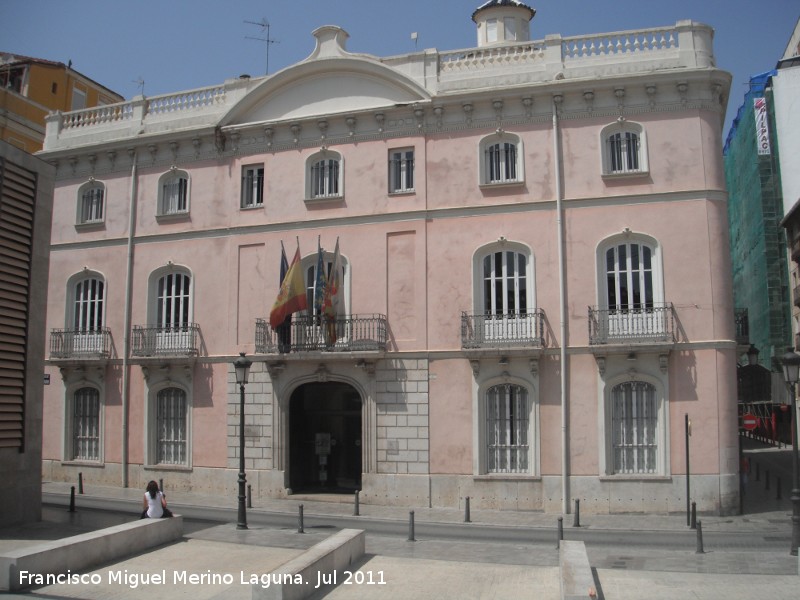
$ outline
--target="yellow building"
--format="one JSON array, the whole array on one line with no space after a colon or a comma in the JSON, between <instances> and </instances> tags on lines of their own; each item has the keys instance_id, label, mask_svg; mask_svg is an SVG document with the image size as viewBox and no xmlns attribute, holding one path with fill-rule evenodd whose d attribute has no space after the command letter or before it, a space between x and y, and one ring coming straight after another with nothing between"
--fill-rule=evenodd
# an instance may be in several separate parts
<instances>
[{"instance_id":1,"label":"yellow building","mask_svg":"<svg viewBox=\"0 0 800 600\"><path fill-rule=\"evenodd\" d=\"M45 133L44 121L47 114L53 111L70 111L124 101L123 97L72 69L72 65L2 52L0 56L0 138L10 144L30 153L41 150Z\"/></svg>"}]
</instances>

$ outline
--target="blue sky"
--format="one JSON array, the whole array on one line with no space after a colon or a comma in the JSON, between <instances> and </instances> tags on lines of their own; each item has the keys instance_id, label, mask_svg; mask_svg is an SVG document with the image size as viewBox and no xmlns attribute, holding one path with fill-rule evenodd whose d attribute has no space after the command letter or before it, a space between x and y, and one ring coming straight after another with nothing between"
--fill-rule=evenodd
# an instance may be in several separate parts
<instances>
[{"instance_id":1,"label":"blue sky","mask_svg":"<svg viewBox=\"0 0 800 600\"><path fill-rule=\"evenodd\" d=\"M264 75L266 67L266 43L248 38L266 38L266 30L245 21L270 23L269 68L271 73L306 58L315 47L311 32L321 25L340 25L350 34L347 50L383 56L414 52L411 32L418 32L417 49L452 50L476 46L476 35L471 13L486 0L124 0L0 0L0 50L66 63L71 60L75 69L129 99L140 93L139 80L144 80L144 93L149 96L217 84L241 74ZM559 33L565 36L672 25L678 20L689 19L714 26L717 64L734 75L724 132L742 101L749 76L774 68L800 15L800 1L791 0L532 0L528 4L538 11L531 24L532 39L543 39L547 34Z\"/></svg>"}]
</instances>

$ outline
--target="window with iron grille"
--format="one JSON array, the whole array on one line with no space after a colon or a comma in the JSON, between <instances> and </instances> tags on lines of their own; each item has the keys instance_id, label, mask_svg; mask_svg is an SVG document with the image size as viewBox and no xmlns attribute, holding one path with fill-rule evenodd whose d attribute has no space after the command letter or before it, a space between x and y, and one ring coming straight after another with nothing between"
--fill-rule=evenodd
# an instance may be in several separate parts
<instances>
[{"instance_id":1,"label":"window with iron grille","mask_svg":"<svg viewBox=\"0 0 800 600\"><path fill-rule=\"evenodd\" d=\"M414 190L414 149L390 150L389 167L389 189L390 193L394 193L409 192Z\"/></svg>"},{"instance_id":2,"label":"window with iron grille","mask_svg":"<svg viewBox=\"0 0 800 600\"><path fill-rule=\"evenodd\" d=\"M658 404L655 387L650 383L639 381L628 381L615 386L611 392L611 403L613 474L654 474L658 472Z\"/></svg>"},{"instance_id":3,"label":"window with iron grille","mask_svg":"<svg viewBox=\"0 0 800 600\"><path fill-rule=\"evenodd\" d=\"M603 171L603 175L622 175L647 173L648 169L645 132L643 127L635 122L621 121L612 124L602 129L601 134Z\"/></svg>"},{"instance_id":4,"label":"window with iron grille","mask_svg":"<svg viewBox=\"0 0 800 600\"><path fill-rule=\"evenodd\" d=\"M528 473L530 469L530 455L528 435L530 414L527 389L517 385L506 384L490 387L486 394L486 469L488 473Z\"/></svg>"},{"instance_id":5,"label":"window with iron grille","mask_svg":"<svg viewBox=\"0 0 800 600\"><path fill-rule=\"evenodd\" d=\"M104 217L104 197L105 187L101 184L95 182L81 188L78 220L79 224L99 223L103 221Z\"/></svg>"},{"instance_id":6,"label":"window with iron grille","mask_svg":"<svg viewBox=\"0 0 800 600\"><path fill-rule=\"evenodd\" d=\"M332 158L315 161L311 166L311 198L335 197L340 195L339 179L340 171L340 163L338 159Z\"/></svg>"},{"instance_id":7,"label":"window with iron grille","mask_svg":"<svg viewBox=\"0 0 800 600\"><path fill-rule=\"evenodd\" d=\"M162 464L187 465L187 404L185 392L178 388L171 387L158 391L156 399L156 464Z\"/></svg>"},{"instance_id":8,"label":"window with iron grille","mask_svg":"<svg viewBox=\"0 0 800 600\"><path fill-rule=\"evenodd\" d=\"M189 183L188 176L182 172L175 172L162 178L161 182L159 212L160 215L171 215L187 213L189 209Z\"/></svg>"},{"instance_id":9,"label":"window with iron grille","mask_svg":"<svg viewBox=\"0 0 800 600\"><path fill-rule=\"evenodd\" d=\"M481 141L480 148L480 185L491 185L515 183L522 183L524 179L522 157L522 141L517 135L502 131L498 131L498 133L488 136Z\"/></svg>"},{"instance_id":10,"label":"window with iron grille","mask_svg":"<svg viewBox=\"0 0 800 600\"><path fill-rule=\"evenodd\" d=\"M254 208L263 206L264 180L264 166L252 165L243 167L242 174L241 201L241 208Z\"/></svg>"},{"instance_id":11,"label":"window with iron grille","mask_svg":"<svg viewBox=\"0 0 800 600\"><path fill-rule=\"evenodd\" d=\"M98 461L100 457L100 405L99 392L96 388L84 387L74 393L72 404L72 460Z\"/></svg>"}]
</instances>

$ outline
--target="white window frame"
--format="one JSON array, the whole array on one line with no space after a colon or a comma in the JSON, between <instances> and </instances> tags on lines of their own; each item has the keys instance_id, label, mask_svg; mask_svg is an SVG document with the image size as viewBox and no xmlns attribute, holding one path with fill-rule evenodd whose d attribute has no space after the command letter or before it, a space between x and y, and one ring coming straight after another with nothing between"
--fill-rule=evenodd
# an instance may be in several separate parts
<instances>
[{"instance_id":1,"label":"white window frame","mask_svg":"<svg viewBox=\"0 0 800 600\"><path fill-rule=\"evenodd\" d=\"M599 441L601 445L599 470L602 477L621 479L643 479L665 477L670 475L669 442L669 420L668 379L666 374L659 375L658 357L643 355L638 356L639 365L634 376L631 377L629 364L624 355L608 362L605 376L601 376L599 405L601 423ZM652 470L635 471L631 469L618 472L615 460L615 421L614 408L615 390L627 384L646 385L651 388L654 398L656 423L653 432L654 457L655 465Z\"/></svg>"},{"instance_id":2,"label":"white window frame","mask_svg":"<svg viewBox=\"0 0 800 600\"><path fill-rule=\"evenodd\" d=\"M104 223L106 208L106 187L103 183L96 180L91 180L79 188L78 194L76 224L81 225L95 225Z\"/></svg>"},{"instance_id":3,"label":"white window frame","mask_svg":"<svg viewBox=\"0 0 800 600\"><path fill-rule=\"evenodd\" d=\"M614 236L602 241L597 252L598 297L597 306L608 317L608 323L603 325L611 339L618 334L624 337L629 337L637 332L646 337L662 333L668 324L664 320L664 313L652 310L665 305L661 248L654 238L641 234L631 233ZM645 268L642 250L645 246L650 252L650 268ZM609 271L607 255L609 251L614 251L614 263ZM609 292L609 283L613 279L615 303L612 304ZM625 246L625 265L620 265L619 258L622 254L618 249ZM638 249L638 267L631 251L634 246ZM644 298L644 302L634 303L637 287L640 291L639 298ZM651 290L649 298L647 292L648 280ZM623 290L625 294L625 301L621 302Z\"/></svg>"},{"instance_id":4,"label":"white window frame","mask_svg":"<svg viewBox=\"0 0 800 600\"><path fill-rule=\"evenodd\" d=\"M71 111L81 110L87 107L87 97L88 89L76 83L72 87L71 107Z\"/></svg>"},{"instance_id":5,"label":"white window frame","mask_svg":"<svg viewBox=\"0 0 800 600\"><path fill-rule=\"evenodd\" d=\"M600 134L602 173L604 177L620 177L645 175L649 173L646 131L641 124L628 121L618 121L603 128ZM634 138L636 146L633 156L631 145Z\"/></svg>"},{"instance_id":6,"label":"white window frame","mask_svg":"<svg viewBox=\"0 0 800 600\"><path fill-rule=\"evenodd\" d=\"M485 21L486 25L486 43L495 43L499 41L498 26L498 20L495 18L490 18Z\"/></svg>"},{"instance_id":7,"label":"white window frame","mask_svg":"<svg viewBox=\"0 0 800 600\"><path fill-rule=\"evenodd\" d=\"M192 274L188 269L175 265L153 272L150 279L149 325L160 328L184 328L192 323L194 287L194 282ZM160 285L163 280L164 286Z\"/></svg>"},{"instance_id":8,"label":"white window frame","mask_svg":"<svg viewBox=\"0 0 800 600\"><path fill-rule=\"evenodd\" d=\"M481 338L485 340L506 339L510 336L524 335L527 329L534 326L534 321L528 316L537 310L533 255L529 246L516 242L506 241L489 244L477 249L473 256L473 311L475 315L483 316ZM501 253L501 272L497 273L496 253ZM520 256L525 260L524 274L518 269ZM497 289L498 284L502 287L499 298L503 303L502 308L497 305L498 294ZM513 270L509 268L509 252L514 258ZM489 303L487 307L487 283L492 287L489 296ZM513 298L513 311L509 310L509 298ZM530 337L537 337L536 332L531 330L527 332ZM485 269L488 258L490 270L488 277ZM524 296L524 311L522 300ZM521 293L524 284L524 293Z\"/></svg>"},{"instance_id":9,"label":"white window frame","mask_svg":"<svg viewBox=\"0 0 800 600\"><path fill-rule=\"evenodd\" d=\"M413 147L393 149L389 151L389 194L413 193L415 190L414 176L415 178L415 150Z\"/></svg>"},{"instance_id":10,"label":"white window frame","mask_svg":"<svg viewBox=\"0 0 800 600\"><path fill-rule=\"evenodd\" d=\"M264 207L264 196L265 168L263 163L259 164L246 165L242 167L241 193L240 206L241 209L252 209Z\"/></svg>"},{"instance_id":11,"label":"white window frame","mask_svg":"<svg viewBox=\"0 0 800 600\"><path fill-rule=\"evenodd\" d=\"M318 259L318 255L316 252L301 259L301 265L306 293L307 303L308 309L300 313L306 315L316 316L315 303L315 287ZM350 302L350 268L349 261L345 255L340 254L340 264L343 270L341 284L343 289L342 302L342 313L346 315L350 314L349 308ZM332 267L335 252L331 252L323 250L323 262L325 266L325 273L327 277Z\"/></svg>"},{"instance_id":12,"label":"white window frame","mask_svg":"<svg viewBox=\"0 0 800 600\"><path fill-rule=\"evenodd\" d=\"M107 287L105 278L102 274L92 271L86 270L72 276L68 281L66 293L67 304L65 308L65 322L64 329L69 332L65 339L71 343L70 352L77 354L102 354L108 350L104 347L104 331L106 315L106 299Z\"/></svg>"},{"instance_id":13,"label":"white window frame","mask_svg":"<svg viewBox=\"0 0 800 600\"><path fill-rule=\"evenodd\" d=\"M522 141L518 135L502 131L486 137L482 139L479 146L480 186L520 185L524 183L524 151ZM514 155L509 157L510 152Z\"/></svg>"},{"instance_id":14,"label":"white window frame","mask_svg":"<svg viewBox=\"0 0 800 600\"><path fill-rule=\"evenodd\" d=\"M161 176L158 185L158 204L157 215L161 217L178 216L188 214L190 205L190 179L188 173L181 170L174 169Z\"/></svg>"},{"instance_id":15,"label":"white window frame","mask_svg":"<svg viewBox=\"0 0 800 600\"><path fill-rule=\"evenodd\" d=\"M344 161L342 155L335 151L326 149L310 156L306 162L306 202L314 202L337 201L344 197Z\"/></svg>"},{"instance_id":16,"label":"white window frame","mask_svg":"<svg viewBox=\"0 0 800 600\"><path fill-rule=\"evenodd\" d=\"M473 472L476 477L483 477L491 479L506 479L540 477L540 446L539 405L538 392L535 383L522 374L522 361L519 365L504 366L508 371L501 374L497 371L487 377L475 387L473 398ZM525 430L527 455L527 470L489 472L489 437L488 433L489 421L489 392L494 388L502 388L509 386L524 390L526 397L526 412L523 417L526 426ZM488 370L488 365L481 368L481 375ZM497 368L496 361L492 361L494 370ZM519 368L520 372L515 371Z\"/></svg>"},{"instance_id":17,"label":"white window frame","mask_svg":"<svg viewBox=\"0 0 800 600\"><path fill-rule=\"evenodd\" d=\"M491 386L484 395L486 431L485 444L486 470L487 474L521 474L526 475L530 473L530 402L527 389L519 385L507 383Z\"/></svg>"},{"instance_id":18,"label":"white window frame","mask_svg":"<svg viewBox=\"0 0 800 600\"><path fill-rule=\"evenodd\" d=\"M64 431L64 462L73 462L98 464L104 461L104 413L103 388L83 380L67 387L66 392ZM83 425L76 424L76 413L78 401L88 400L87 398L81 399L77 398L78 393L83 390L90 390L94 396L90 400L96 400L96 415L89 415L90 422L85 421ZM80 454L76 448L78 435L80 435L91 442L95 449L90 456ZM83 428L88 424L88 432Z\"/></svg>"},{"instance_id":19,"label":"white window frame","mask_svg":"<svg viewBox=\"0 0 800 600\"><path fill-rule=\"evenodd\" d=\"M503 17L504 37L504 41L515 41L519 39L518 24L519 20L515 17Z\"/></svg>"}]
</instances>

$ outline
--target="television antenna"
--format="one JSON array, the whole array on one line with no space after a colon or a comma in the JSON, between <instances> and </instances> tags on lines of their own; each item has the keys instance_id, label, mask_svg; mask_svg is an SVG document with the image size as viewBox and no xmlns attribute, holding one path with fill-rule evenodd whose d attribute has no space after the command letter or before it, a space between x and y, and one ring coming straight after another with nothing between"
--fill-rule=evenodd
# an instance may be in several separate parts
<instances>
[{"instance_id":1,"label":"television antenna","mask_svg":"<svg viewBox=\"0 0 800 600\"><path fill-rule=\"evenodd\" d=\"M270 37L270 23L265 17L259 22L245 20L244 23L248 24L255 25L261 28L262 33L265 33L266 37L261 37L245 36L245 39L250 39L264 42L266 45L266 69L265 74L269 74L269 49L270 45L278 42Z\"/></svg>"},{"instance_id":2,"label":"television antenna","mask_svg":"<svg viewBox=\"0 0 800 600\"><path fill-rule=\"evenodd\" d=\"M131 81L135 83L140 90L140 95L144 96L144 87L145 83L144 79L140 76L139 75L138 79Z\"/></svg>"}]
</instances>

